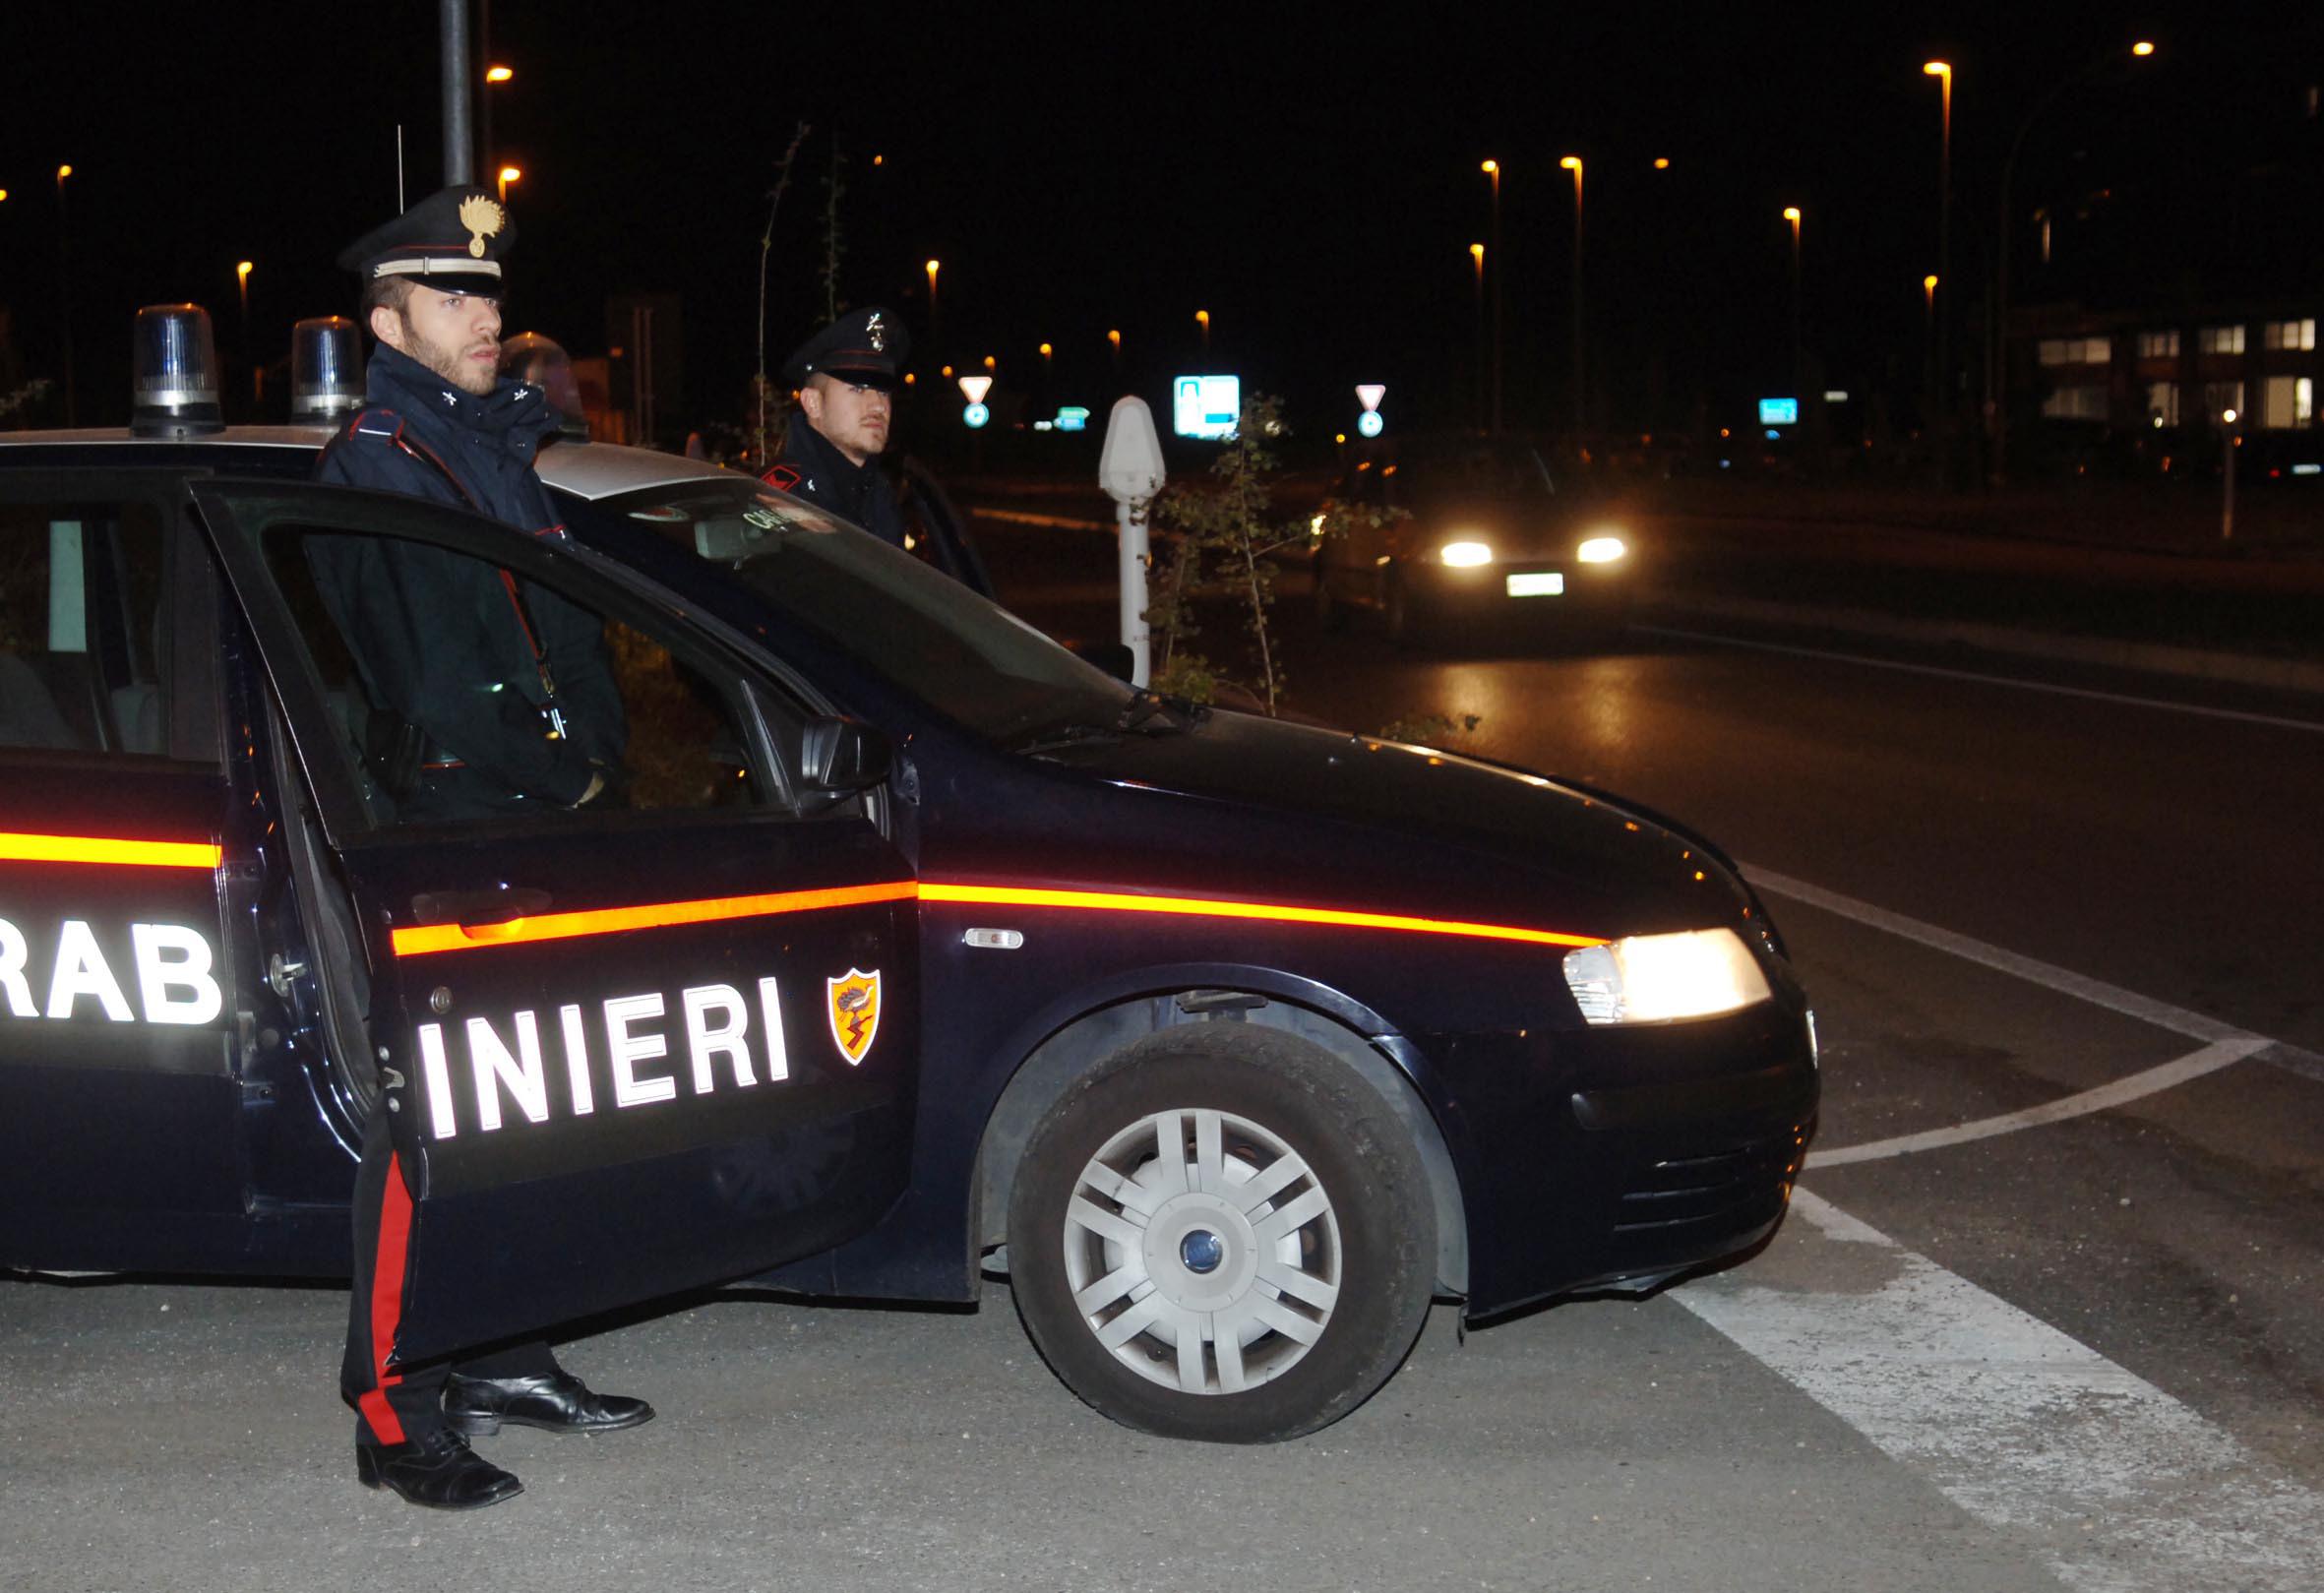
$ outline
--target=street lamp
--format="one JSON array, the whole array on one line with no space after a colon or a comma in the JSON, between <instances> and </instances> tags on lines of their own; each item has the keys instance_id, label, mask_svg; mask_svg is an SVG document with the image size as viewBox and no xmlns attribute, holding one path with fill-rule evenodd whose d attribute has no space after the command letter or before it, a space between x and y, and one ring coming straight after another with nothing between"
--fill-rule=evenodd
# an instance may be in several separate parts
<instances>
[{"instance_id":1,"label":"street lamp","mask_svg":"<svg viewBox=\"0 0 2324 1593\"><path fill-rule=\"evenodd\" d=\"M514 78L514 69L504 64L492 64L484 71L483 80L487 92L481 96L478 106L481 139L480 146L483 160L489 165L496 157L496 142L493 131L493 99L492 89L508 85ZM489 49L489 4L485 9L484 27L487 36L483 42Z\"/></svg>"},{"instance_id":2,"label":"street lamp","mask_svg":"<svg viewBox=\"0 0 2324 1593\"><path fill-rule=\"evenodd\" d=\"M1210 316L1207 309L1195 311L1195 319L1200 330L1202 351L1207 359L1210 345L1209 339Z\"/></svg>"},{"instance_id":3,"label":"street lamp","mask_svg":"<svg viewBox=\"0 0 2324 1593\"><path fill-rule=\"evenodd\" d=\"M1584 162L1579 155L1568 154L1560 158L1560 168L1571 171L1574 197L1573 278L1573 352L1572 356L1574 427L1578 433L1586 425L1583 272L1584 204Z\"/></svg>"},{"instance_id":4,"label":"street lamp","mask_svg":"<svg viewBox=\"0 0 2324 1593\"><path fill-rule=\"evenodd\" d=\"M1486 245L1480 242L1468 246L1473 265L1473 300L1477 368L1477 420L1481 428L1485 425L1489 412L1488 388L1488 373L1491 363L1489 347L1486 338L1484 295Z\"/></svg>"},{"instance_id":5,"label":"street lamp","mask_svg":"<svg viewBox=\"0 0 2324 1593\"><path fill-rule=\"evenodd\" d=\"M1940 279L1937 274L1927 274L1922 280L1925 298L1924 337L1925 351L1925 386L1928 410L1933 414L1937 394L1936 355L1934 337L1934 298ZM1929 423L1925 415L1924 426Z\"/></svg>"},{"instance_id":6,"label":"street lamp","mask_svg":"<svg viewBox=\"0 0 2324 1593\"><path fill-rule=\"evenodd\" d=\"M931 351L941 355L941 326L938 289L941 263L938 259L932 258L925 262L924 269L928 279Z\"/></svg>"},{"instance_id":7,"label":"street lamp","mask_svg":"<svg viewBox=\"0 0 2324 1593\"><path fill-rule=\"evenodd\" d=\"M503 165L498 169L497 176L498 180L497 189L499 199L505 205L506 197L509 185L520 180L524 173L516 165Z\"/></svg>"},{"instance_id":8,"label":"street lamp","mask_svg":"<svg viewBox=\"0 0 2324 1593\"><path fill-rule=\"evenodd\" d=\"M1501 431L1503 418L1503 319L1505 263L1503 256L1500 214L1500 168L1497 159L1485 159L1479 168L1490 180L1494 316L1491 367L1491 431L1497 435ZM1478 258L1482 272L1482 255Z\"/></svg>"},{"instance_id":9,"label":"street lamp","mask_svg":"<svg viewBox=\"0 0 2324 1593\"><path fill-rule=\"evenodd\" d=\"M2068 90L2095 76L2119 58L2117 50L2106 50L2056 85L2031 108L2017 129L2004 160L2000 178L1994 308L1990 329L1991 344L1987 363L1987 405L1992 428L1992 480L2004 481L2007 450L2009 391L2006 367L2010 274L2011 187L2017 158L2029 130ZM2128 54L2135 59L2152 58L2157 46L2145 39L2131 43Z\"/></svg>"},{"instance_id":10,"label":"street lamp","mask_svg":"<svg viewBox=\"0 0 2324 1593\"><path fill-rule=\"evenodd\" d=\"M1953 86L1953 70L1949 62L1929 61L1924 64L1924 74L1937 79L1940 86L1939 241L1937 270L1940 281L1950 277L1950 113ZM1939 362L1939 408L1945 408L1942 392L1945 351L1949 345L1950 296L1948 294L1934 334Z\"/></svg>"},{"instance_id":11,"label":"street lamp","mask_svg":"<svg viewBox=\"0 0 2324 1593\"><path fill-rule=\"evenodd\" d=\"M250 367L253 385L253 403L257 402L260 397L260 376L258 364L251 359L248 312L249 303L248 281L255 263L244 259L236 264L239 316L237 328L240 361Z\"/></svg>"},{"instance_id":12,"label":"street lamp","mask_svg":"<svg viewBox=\"0 0 2324 1593\"><path fill-rule=\"evenodd\" d=\"M58 239L60 281L59 309L63 347L66 391L66 419L68 427L77 425L77 394L72 333L71 287L73 274L70 263L66 181L73 175L73 166L67 163L58 165L56 172L58 204Z\"/></svg>"},{"instance_id":13,"label":"street lamp","mask_svg":"<svg viewBox=\"0 0 2324 1593\"><path fill-rule=\"evenodd\" d=\"M1790 226L1792 294L1791 387L1794 398L1802 394L1802 212L1799 207L1786 207L1781 214Z\"/></svg>"}]
</instances>

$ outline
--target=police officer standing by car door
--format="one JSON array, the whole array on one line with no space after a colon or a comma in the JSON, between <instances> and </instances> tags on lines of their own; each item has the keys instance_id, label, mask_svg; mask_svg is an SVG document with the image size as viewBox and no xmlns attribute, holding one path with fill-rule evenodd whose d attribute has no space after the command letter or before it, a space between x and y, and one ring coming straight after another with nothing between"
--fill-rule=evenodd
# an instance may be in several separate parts
<instances>
[{"instance_id":1,"label":"police officer standing by car door","mask_svg":"<svg viewBox=\"0 0 2324 1593\"><path fill-rule=\"evenodd\" d=\"M909 351L908 334L886 310L875 307L854 311L829 325L791 353L780 375L797 390L799 406L786 425L780 460L763 474L765 481L843 518L898 547L906 545L903 519L890 484L877 461L888 445L895 392Z\"/></svg>"},{"instance_id":2,"label":"police officer standing by car door","mask_svg":"<svg viewBox=\"0 0 2324 1593\"><path fill-rule=\"evenodd\" d=\"M345 637L372 706L365 761L402 820L462 819L617 801L625 724L600 623L584 611L504 573L418 543L320 536L309 543L319 589ZM488 190L460 186L440 192L349 246L338 263L362 278L362 313L378 344L367 369L367 405L325 450L318 479L436 500L506 521L514 535L560 537L565 533L532 464L536 449L560 424L539 387L499 377L502 264L516 233L506 211ZM654 1414L642 1399L597 1394L558 1365L546 1342L532 1341L467 1361L405 1365L396 1355L399 1307L425 1236L411 1223L412 1197L382 1111L367 1124L353 1205L355 1277L341 1388L358 1412L358 1478L420 1504L453 1509L490 1505L522 1490L518 1478L474 1453L465 1440L512 1423L558 1433L594 1433L640 1425Z\"/></svg>"}]
</instances>

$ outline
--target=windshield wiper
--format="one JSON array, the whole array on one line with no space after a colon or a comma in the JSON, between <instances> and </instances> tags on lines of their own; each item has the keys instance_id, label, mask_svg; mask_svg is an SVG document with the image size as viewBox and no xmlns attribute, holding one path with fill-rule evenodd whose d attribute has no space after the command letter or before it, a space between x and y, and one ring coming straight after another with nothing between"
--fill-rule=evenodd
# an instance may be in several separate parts
<instances>
[{"instance_id":1,"label":"windshield wiper","mask_svg":"<svg viewBox=\"0 0 2324 1593\"><path fill-rule=\"evenodd\" d=\"M1130 734L1155 735L1178 734L1209 718L1209 706L1136 688L1132 697L1110 722L1071 721L1044 728L1036 737L1012 749L1027 756L1113 743Z\"/></svg>"},{"instance_id":2,"label":"windshield wiper","mask_svg":"<svg viewBox=\"0 0 2324 1593\"><path fill-rule=\"evenodd\" d=\"M1148 734L1181 731L1205 721L1210 715L1210 707L1187 700L1154 693L1149 688L1133 688L1134 695L1115 721L1115 730L1126 732L1145 726L1166 715L1170 718L1148 730Z\"/></svg>"}]
</instances>

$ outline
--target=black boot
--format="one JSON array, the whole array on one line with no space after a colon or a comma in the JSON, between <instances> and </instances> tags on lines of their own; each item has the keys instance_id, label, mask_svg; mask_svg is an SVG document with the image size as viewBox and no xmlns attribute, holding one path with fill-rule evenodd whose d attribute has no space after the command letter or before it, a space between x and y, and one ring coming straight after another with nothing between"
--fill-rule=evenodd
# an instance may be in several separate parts
<instances>
[{"instance_id":1,"label":"black boot","mask_svg":"<svg viewBox=\"0 0 2324 1593\"><path fill-rule=\"evenodd\" d=\"M385 1444L371 1440L366 1430L359 1430L356 1447L358 1478L367 1487L390 1489L410 1503L444 1509L477 1509L497 1503L523 1491L520 1479L477 1455L460 1435L447 1428L422 1431L402 1443Z\"/></svg>"},{"instance_id":2,"label":"black boot","mask_svg":"<svg viewBox=\"0 0 2324 1593\"><path fill-rule=\"evenodd\" d=\"M653 1418L653 1408L642 1399L615 1395L598 1395L573 1375L561 1372L547 1376L491 1379L450 1374L443 1402L447 1418L462 1435L483 1436L498 1432L504 1424L530 1427L553 1433L600 1433L638 1426Z\"/></svg>"}]
</instances>

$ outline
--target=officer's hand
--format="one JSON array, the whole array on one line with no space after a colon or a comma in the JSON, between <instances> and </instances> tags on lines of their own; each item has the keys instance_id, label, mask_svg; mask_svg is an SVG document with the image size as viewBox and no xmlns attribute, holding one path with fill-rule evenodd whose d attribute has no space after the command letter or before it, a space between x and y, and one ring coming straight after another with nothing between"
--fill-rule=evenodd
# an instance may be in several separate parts
<instances>
[{"instance_id":1,"label":"officer's hand","mask_svg":"<svg viewBox=\"0 0 2324 1593\"><path fill-rule=\"evenodd\" d=\"M608 787L602 772L593 770L588 785L573 805L576 809L589 806L592 801L600 797Z\"/></svg>"}]
</instances>

